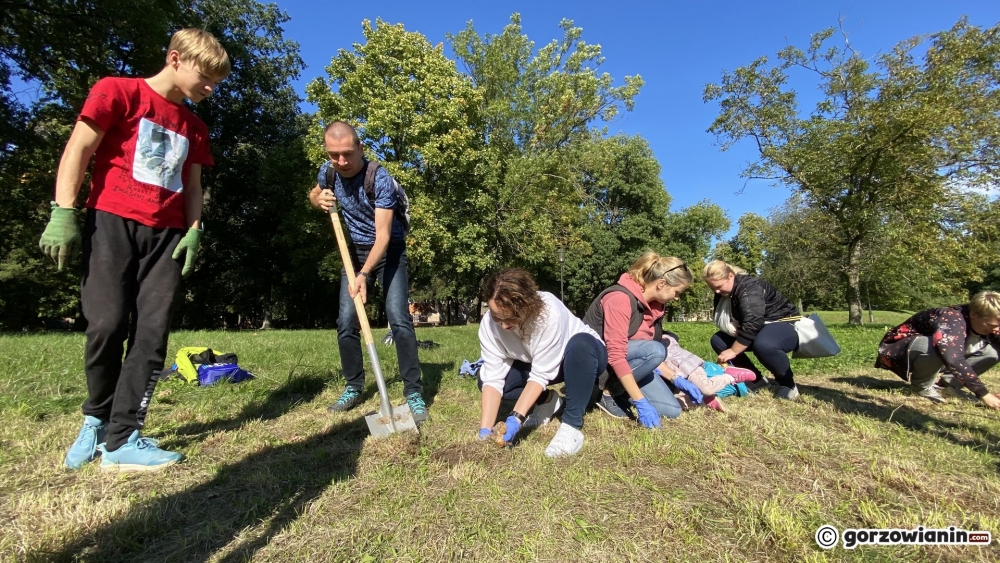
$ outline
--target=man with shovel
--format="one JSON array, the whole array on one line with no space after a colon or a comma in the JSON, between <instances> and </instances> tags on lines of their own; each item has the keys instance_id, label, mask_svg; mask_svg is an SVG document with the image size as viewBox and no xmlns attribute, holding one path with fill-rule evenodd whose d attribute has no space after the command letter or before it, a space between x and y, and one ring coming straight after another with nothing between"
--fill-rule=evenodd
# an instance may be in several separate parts
<instances>
[{"instance_id":1,"label":"man with shovel","mask_svg":"<svg viewBox=\"0 0 1000 563\"><path fill-rule=\"evenodd\" d=\"M397 350L399 370L404 384L404 394L414 422L421 423L429 416L422 396L421 373L417 352L416 337L408 307L408 274L405 243L406 221L397 211L405 196L398 192L394 181L386 170L365 158L360 140L354 128L345 122L337 121L327 126L324 135L325 147L330 159L320 167L317 186L309 193L310 204L326 212L339 203L347 227L349 253L357 274L353 286L349 283L346 269L342 270L338 325L338 343L346 387L339 399L327 409L334 412L350 410L360 402L365 377L359 323L354 297L358 293L365 303L369 284L376 276L384 292L386 312ZM366 177L369 167L377 167L370 185L366 186Z\"/></svg>"}]
</instances>

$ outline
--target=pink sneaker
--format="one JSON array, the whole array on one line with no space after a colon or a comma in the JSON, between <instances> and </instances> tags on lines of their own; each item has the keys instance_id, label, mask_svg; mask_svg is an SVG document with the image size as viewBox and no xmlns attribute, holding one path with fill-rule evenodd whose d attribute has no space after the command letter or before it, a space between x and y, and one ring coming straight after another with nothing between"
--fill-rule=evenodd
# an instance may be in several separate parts
<instances>
[{"instance_id":1,"label":"pink sneaker","mask_svg":"<svg viewBox=\"0 0 1000 563\"><path fill-rule=\"evenodd\" d=\"M756 380L756 374L750 370L745 368L731 367L725 367L725 373L733 377L735 384L749 382Z\"/></svg>"},{"instance_id":2,"label":"pink sneaker","mask_svg":"<svg viewBox=\"0 0 1000 563\"><path fill-rule=\"evenodd\" d=\"M714 410L721 412L726 412L726 408L720 399L713 396L711 400L705 403L705 406Z\"/></svg>"}]
</instances>

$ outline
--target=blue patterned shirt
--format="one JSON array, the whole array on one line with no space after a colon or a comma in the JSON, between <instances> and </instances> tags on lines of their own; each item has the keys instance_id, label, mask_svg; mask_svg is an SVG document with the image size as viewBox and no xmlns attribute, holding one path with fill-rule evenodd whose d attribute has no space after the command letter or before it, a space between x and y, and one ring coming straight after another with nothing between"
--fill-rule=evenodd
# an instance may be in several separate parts
<instances>
[{"instance_id":1,"label":"blue patterned shirt","mask_svg":"<svg viewBox=\"0 0 1000 563\"><path fill-rule=\"evenodd\" d=\"M375 244L375 208L395 209L398 199L390 174L383 166L376 172L374 184L375 199L373 208L364 187L365 168L354 177L344 178L337 172L334 187L327 186L326 179L327 170L331 164L328 160L320 168L318 174L318 183L321 189L332 189L337 199L341 214L344 218L351 241L356 245L369 247ZM401 241L405 239L405 232L400 222L394 214L390 241Z\"/></svg>"}]
</instances>

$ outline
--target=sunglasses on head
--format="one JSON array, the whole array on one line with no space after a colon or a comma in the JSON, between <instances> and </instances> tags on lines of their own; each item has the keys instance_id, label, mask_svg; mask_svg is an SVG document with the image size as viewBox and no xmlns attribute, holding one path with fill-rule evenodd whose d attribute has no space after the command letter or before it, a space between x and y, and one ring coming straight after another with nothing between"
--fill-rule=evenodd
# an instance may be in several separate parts
<instances>
[{"instance_id":1,"label":"sunglasses on head","mask_svg":"<svg viewBox=\"0 0 1000 563\"><path fill-rule=\"evenodd\" d=\"M682 261L680 264L665 271L664 274L665 275L670 272L681 268L686 268L686 264Z\"/></svg>"}]
</instances>

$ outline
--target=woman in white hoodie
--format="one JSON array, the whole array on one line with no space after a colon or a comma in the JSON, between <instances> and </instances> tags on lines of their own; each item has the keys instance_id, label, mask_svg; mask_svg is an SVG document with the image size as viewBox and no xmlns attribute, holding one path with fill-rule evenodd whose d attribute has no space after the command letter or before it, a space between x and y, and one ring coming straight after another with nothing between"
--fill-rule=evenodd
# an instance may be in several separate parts
<instances>
[{"instance_id":1,"label":"woman in white hoodie","mask_svg":"<svg viewBox=\"0 0 1000 563\"><path fill-rule=\"evenodd\" d=\"M608 352L599 336L570 312L560 300L550 293L538 291L537 284L527 270L506 268L487 279L483 287L483 297L490 309L480 324L479 335L483 364L479 372L479 384L481 391L481 419L479 439L502 438L504 443L510 443L521 428L546 424L563 403L558 394L547 386L565 381L565 408L560 426L544 453L549 457L571 456L581 450L584 440L582 432L583 418L597 376L606 369ZM513 411L505 422L506 428L502 437L492 437L492 429L497 418L501 400L516 400Z\"/></svg>"}]
</instances>

